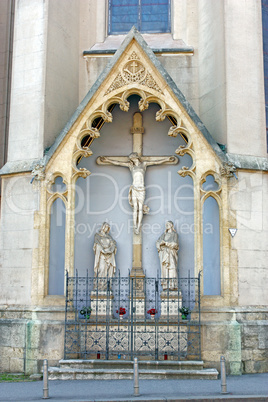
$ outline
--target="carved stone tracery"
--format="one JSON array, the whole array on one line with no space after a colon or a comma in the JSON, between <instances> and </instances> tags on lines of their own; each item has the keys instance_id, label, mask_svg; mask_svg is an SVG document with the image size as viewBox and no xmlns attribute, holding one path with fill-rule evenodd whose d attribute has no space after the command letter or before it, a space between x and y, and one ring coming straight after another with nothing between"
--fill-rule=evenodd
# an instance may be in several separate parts
<instances>
[{"instance_id":1,"label":"carved stone tracery","mask_svg":"<svg viewBox=\"0 0 268 402\"><path fill-rule=\"evenodd\" d=\"M216 200L219 206L221 206L221 202L222 184L221 175L216 172L212 170L208 170L201 176L200 185L200 190L201 202L204 202L207 198L211 196L212 197ZM216 189L205 189L204 190L203 185L206 181L208 176L212 176L213 177L215 182L218 186L218 188Z\"/></svg>"},{"instance_id":2,"label":"carved stone tracery","mask_svg":"<svg viewBox=\"0 0 268 402\"><path fill-rule=\"evenodd\" d=\"M134 50L131 55L128 59L128 61L117 75L113 82L107 90L104 95L107 95L113 91L131 83L137 83L146 87L153 89L162 94L163 92L150 72L146 68Z\"/></svg>"},{"instance_id":3,"label":"carved stone tracery","mask_svg":"<svg viewBox=\"0 0 268 402\"><path fill-rule=\"evenodd\" d=\"M144 66L140 61L136 60L131 60L133 61L128 61L125 65L122 70L122 75L124 80L128 82L139 82L143 80L145 78L146 74L146 70Z\"/></svg>"},{"instance_id":4,"label":"carved stone tracery","mask_svg":"<svg viewBox=\"0 0 268 402\"><path fill-rule=\"evenodd\" d=\"M161 99L156 97L150 93L140 90L135 89L129 90L129 89L110 98L95 110L88 119L80 133L76 142L76 149L74 150L72 163L73 171L73 177L87 177L91 173L84 168L77 169L77 161L82 157L87 157L92 155L92 151L87 147L81 147L81 140L85 135L89 135L93 139L97 138L101 135L97 129L92 127L92 124L95 119L100 118L105 122L112 122L113 118L112 113L107 110L110 104L119 104L121 110L127 112L129 109L129 103L126 99L133 94L137 94L141 96L141 98L138 105L141 112L148 109L150 102L156 102L160 105L160 109L156 114L156 121L162 121L166 119L166 117L172 118L176 125L171 126L168 132L168 136L176 137L179 133L185 141L187 145L180 145L175 151L176 155L183 156L189 154L193 162L191 167L184 166L177 172L183 177L188 175L192 177L195 175L196 166L195 161L195 154L192 139L187 129L183 125L182 118ZM131 57L135 60L136 56L134 51ZM135 64L137 70L139 67L139 63ZM136 71L132 70L134 75Z\"/></svg>"}]
</instances>

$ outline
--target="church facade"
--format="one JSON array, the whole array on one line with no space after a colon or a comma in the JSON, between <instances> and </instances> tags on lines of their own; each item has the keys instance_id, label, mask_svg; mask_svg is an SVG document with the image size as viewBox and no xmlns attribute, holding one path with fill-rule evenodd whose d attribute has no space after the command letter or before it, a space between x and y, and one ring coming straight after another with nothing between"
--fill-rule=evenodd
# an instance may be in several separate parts
<instances>
[{"instance_id":1,"label":"church facade","mask_svg":"<svg viewBox=\"0 0 268 402\"><path fill-rule=\"evenodd\" d=\"M180 286L185 278L198 280L198 294L188 306L191 313L188 328L199 322L199 357L207 367L219 368L221 355L225 356L229 374L264 372L268 370L267 353L268 276L267 257L268 223L267 214L268 172L263 55L262 18L265 2L250 0L242 3L235 0L165 0L155 8L151 1L122 5L120 1L70 0L2 1L2 25L5 66L1 67L3 76L1 180L1 262L0 327L1 371L39 373L44 357L54 366L66 355L66 312L69 305L67 289L74 291L67 278L94 278L98 269L102 276L140 279L145 285L149 279L159 282L159 306L146 304L146 291L142 285L135 300L144 300L145 309L140 311L146 322L152 317L166 329L170 317L177 320L179 329L184 326L179 310L185 307L186 293ZM107 245L102 245L97 257L96 237L103 236L103 227L109 228L114 247L100 264L100 254ZM114 304L109 320L120 320L120 311L128 321L132 320L133 304ZM164 230L173 232L173 252L167 257L161 248ZM90 311L97 316L98 291L94 286L88 294ZM163 267L167 258L172 258L177 268L176 274ZM166 302L177 299L179 309L171 314ZM106 312L109 300L116 300L115 294L103 296ZM73 308L82 311L83 303ZM192 335L186 339L189 347Z\"/></svg>"}]
</instances>

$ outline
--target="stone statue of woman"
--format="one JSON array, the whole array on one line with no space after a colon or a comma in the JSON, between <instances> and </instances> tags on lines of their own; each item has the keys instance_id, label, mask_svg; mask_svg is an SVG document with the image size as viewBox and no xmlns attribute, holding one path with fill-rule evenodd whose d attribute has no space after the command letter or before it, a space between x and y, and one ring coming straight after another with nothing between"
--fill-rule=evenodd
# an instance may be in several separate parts
<instances>
[{"instance_id":1,"label":"stone statue of woman","mask_svg":"<svg viewBox=\"0 0 268 402\"><path fill-rule=\"evenodd\" d=\"M109 233L110 229L110 225L108 223L104 222L101 227L100 231L95 234L94 243L93 249L95 254L94 272L94 276L100 278L113 277L115 273L116 268L115 255L117 250L116 243ZM106 288L102 283L99 283L99 290L103 287Z\"/></svg>"},{"instance_id":2,"label":"stone statue of woman","mask_svg":"<svg viewBox=\"0 0 268 402\"><path fill-rule=\"evenodd\" d=\"M156 243L157 250L158 250L161 268L162 286L164 290L168 288L171 290L176 290L177 288L178 270L177 266L178 262L178 252L179 248L178 235L175 229L172 221L166 221L166 227L165 232L160 236Z\"/></svg>"}]
</instances>

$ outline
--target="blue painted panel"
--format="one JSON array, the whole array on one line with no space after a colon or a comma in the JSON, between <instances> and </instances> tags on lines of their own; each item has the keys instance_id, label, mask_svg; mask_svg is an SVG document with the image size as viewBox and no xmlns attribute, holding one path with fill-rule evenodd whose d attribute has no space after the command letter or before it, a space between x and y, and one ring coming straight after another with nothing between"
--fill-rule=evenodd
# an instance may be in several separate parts
<instances>
[{"instance_id":1,"label":"blue painted panel","mask_svg":"<svg viewBox=\"0 0 268 402\"><path fill-rule=\"evenodd\" d=\"M65 255L65 216L66 212L64 202L58 197L54 202L51 208L50 227L50 248L49 271L49 284L48 295L64 295Z\"/></svg>"},{"instance_id":2,"label":"blue painted panel","mask_svg":"<svg viewBox=\"0 0 268 402\"><path fill-rule=\"evenodd\" d=\"M150 210L149 214L143 216L143 266L148 276L154 276L160 269L160 265L159 258L156 247L156 242L159 237L165 230L165 221L172 220L179 236L178 269L179 278L187 277L189 270L192 277L194 274L194 204L193 181L189 176L183 178L176 172L184 166L192 166L192 158L188 155L179 158L179 165L163 165L148 167L145 178L146 188L146 199L145 203L149 206ZM150 104L149 108L143 112L143 124L145 129L145 133L143 137L143 149L144 155L175 155L175 150L181 145L186 144L179 134L177 137L169 137L167 134L171 124L167 118L162 122L157 122L155 119L156 112L159 110L159 106L155 104Z\"/></svg>"},{"instance_id":3,"label":"blue painted panel","mask_svg":"<svg viewBox=\"0 0 268 402\"><path fill-rule=\"evenodd\" d=\"M75 244L75 267L81 275L85 275L87 267L93 276L94 257L93 246L95 233L99 229L102 222L107 220L111 226L111 234L117 243L116 264L122 276L126 276L132 266L132 216L133 212L129 204L128 197L129 186L132 182L131 174L128 168L116 166L101 166L96 164L96 158L101 155L129 155L132 151L132 136L129 129L133 126L133 114L138 111L139 96L132 96L128 99L130 103L130 110L126 113L120 110L118 106L113 110L113 123L105 124L101 130L101 137L95 140L90 147L94 154L88 158L83 158L78 167L85 167L91 171L91 175L85 179L79 178L76 184ZM160 266L156 242L165 229L165 220L172 220L178 232L180 246L178 264L179 273L180 277L187 277L189 269L194 277L194 203L192 178L188 177L183 178L176 172L183 166L191 166L192 162L190 156L179 157L179 165L164 165L148 167L145 177L146 189L146 203L150 208L150 213L143 216L143 266L147 276L157 276ZM143 112L143 124L145 131L143 138L143 155L174 155L179 145L186 144L179 135L175 138L167 135L171 123L166 119L162 122L157 122L154 117L160 106L151 103L149 109Z\"/></svg>"},{"instance_id":4,"label":"blue painted panel","mask_svg":"<svg viewBox=\"0 0 268 402\"><path fill-rule=\"evenodd\" d=\"M212 197L208 197L205 201L203 209L203 275L204 295L221 295L221 286L220 263L220 237L219 214L219 207L217 201Z\"/></svg>"},{"instance_id":5,"label":"blue painted panel","mask_svg":"<svg viewBox=\"0 0 268 402\"><path fill-rule=\"evenodd\" d=\"M122 111L117 104L113 112L113 122L109 124L105 124L101 130L101 137L93 141L90 147L93 152L92 156L88 158L83 158L79 164L79 168L84 167L90 171L91 175L85 179L79 178L76 183L75 239L75 270L76 268L81 276L86 275L87 268L91 276L93 275L94 259L93 245L95 233L99 230L101 225L104 221L108 221L111 227L110 233L117 243L116 264L122 275L126 277L132 266L132 231L129 229L132 221L132 211L127 198L129 186L131 182L131 174L128 168L116 166L101 166L96 164L96 157L103 155L109 156L122 155L129 155L132 151L132 136L130 133L130 128L133 124L133 114L137 109L137 105L132 105L128 113ZM122 197L126 195L126 200Z\"/></svg>"},{"instance_id":6,"label":"blue painted panel","mask_svg":"<svg viewBox=\"0 0 268 402\"><path fill-rule=\"evenodd\" d=\"M263 38L263 45L264 67L264 76L265 94L265 98L266 118L266 122L267 144L267 150L268 148L268 0L262 0L262 16Z\"/></svg>"}]
</instances>

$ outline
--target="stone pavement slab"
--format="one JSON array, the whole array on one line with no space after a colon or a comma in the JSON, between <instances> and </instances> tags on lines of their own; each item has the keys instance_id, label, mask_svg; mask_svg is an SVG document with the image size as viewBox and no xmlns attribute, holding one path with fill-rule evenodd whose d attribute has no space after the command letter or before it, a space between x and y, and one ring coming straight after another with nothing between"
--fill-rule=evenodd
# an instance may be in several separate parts
<instances>
[{"instance_id":1,"label":"stone pavement slab","mask_svg":"<svg viewBox=\"0 0 268 402\"><path fill-rule=\"evenodd\" d=\"M198 401L222 401L227 400L228 402L255 401L268 402L268 373L261 374L250 374L239 376L231 376L227 377L227 387L228 395L221 395L221 380L140 380L139 384L140 388L140 396L136 397L133 396L133 380L97 380L49 381L49 391L50 401L61 402L106 402L110 401L115 402L149 401L153 402ZM0 401L7 402L23 402L30 401L34 402L42 400L43 392L43 381L36 381L34 382L0 383Z\"/></svg>"}]
</instances>

